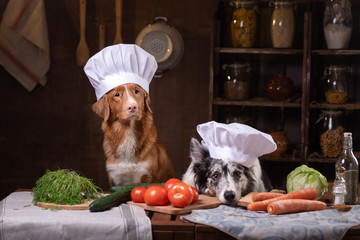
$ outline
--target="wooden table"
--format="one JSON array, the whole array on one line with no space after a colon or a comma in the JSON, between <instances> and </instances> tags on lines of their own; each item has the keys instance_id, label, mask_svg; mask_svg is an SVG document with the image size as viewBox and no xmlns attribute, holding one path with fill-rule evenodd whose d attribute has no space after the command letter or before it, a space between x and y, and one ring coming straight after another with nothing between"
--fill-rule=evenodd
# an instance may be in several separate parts
<instances>
[{"instance_id":1,"label":"wooden table","mask_svg":"<svg viewBox=\"0 0 360 240\"><path fill-rule=\"evenodd\" d=\"M229 235L213 227L206 225L188 222L185 222L179 218L189 214L173 215L167 214L151 211L145 210L147 216L151 219L153 238L155 240L231 240L236 239ZM357 226L350 228L342 240L360 240L360 226ZM325 194L325 199L330 198L330 194L332 186L332 183L329 187L330 191ZM29 191L29 189L19 189L16 191Z\"/></svg>"},{"instance_id":2,"label":"wooden table","mask_svg":"<svg viewBox=\"0 0 360 240\"><path fill-rule=\"evenodd\" d=\"M180 218L181 215L172 215L149 211L145 211L151 220L153 237L154 240L225 240L236 239L229 235L217 229L207 225L185 222L183 222ZM360 240L360 226L356 226L348 230L346 234L343 239L346 240L350 239L355 240Z\"/></svg>"},{"instance_id":3,"label":"wooden table","mask_svg":"<svg viewBox=\"0 0 360 240\"><path fill-rule=\"evenodd\" d=\"M235 239L230 236L212 227L206 225L187 222L183 222L180 218L181 215L172 215L166 214L150 211L145 211L151 220L153 236L153 240L175 240L179 239L184 240L200 240L204 239L208 240L223 239ZM188 214L183 214L184 215Z\"/></svg>"}]
</instances>

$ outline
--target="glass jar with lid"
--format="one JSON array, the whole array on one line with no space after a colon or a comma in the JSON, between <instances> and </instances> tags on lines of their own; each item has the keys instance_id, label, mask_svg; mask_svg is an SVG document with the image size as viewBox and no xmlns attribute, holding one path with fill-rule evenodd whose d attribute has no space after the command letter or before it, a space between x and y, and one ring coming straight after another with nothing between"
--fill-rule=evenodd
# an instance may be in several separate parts
<instances>
[{"instance_id":1,"label":"glass jar with lid","mask_svg":"<svg viewBox=\"0 0 360 240\"><path fill-rule=\"evenodd\" d=\"M343 134L345 131L345 118L344 111L340 109L324 109L321 114L320 141L320 146L324 157L334 158L339 156L341 152L342 148L342 142Z\"/></svg>"},{"instance_id":2,"label":"glass jar with lid","mask_svg":"<svg viewBox=\"0 0 360 240\"><path fill-rule=\"evenodd\" d=\"M274 48L291 48L293 42L295 30L294 2L289 0L285 1L280 0L276 0L272 2L271 28L271 34L272 44Z\"/></svg>"},{"instance_id":3,"label":"glass jar with lid","mask_svg":"<svg viewBox=\"0 0 360 240\"><path fill-rule=\"evenodd\" d=\"M348 87L350 75L350 68L346 66L333 65L329 65L331 66L326 67L324 71L323 79L325 96L326 102L333 104L339 104L347 102L348 98Z\"/></svg>"},{"instance_id":4,"label":"glass jar with lid","mask_svg":"<svg viewBox=\"0 0 360 240\"><path fill-rule=\"evenodd\" d=\"M250 71L251 71L250 67L248 63L234 63L230 64L224 64L222 67L225 73L225 78L223 82L223 87L226 98L230 100L244 100L249 98L250 94L250 84L251 76Z\"/></svg>"},{"instance_id":5,"label":"glass jar with lid","mask_svg":"<svg viewBox=\"0 0 360 240\"><path fill-rule=\"evenodd\" d=\"M323 29L326 42L328 49L341 49L348 48L352 33L352 15L351 4L349 0L327 0L327 1L324 13L323 25Z\"/></svg>"},{"instance_id":6,"label":"glass jar with lid","mask_svg":"<svg viewBox=\"0 0 360 240\"><path fill-rule=\"evenodd\" d=\"M241 47L246 48L253 47L255 42L256 34L256 30L257 18L255 10L256 5L254 0L232 0L229 5L233 7L231 26L231 33L234 47Z\"/></svg>"}]
</instances>

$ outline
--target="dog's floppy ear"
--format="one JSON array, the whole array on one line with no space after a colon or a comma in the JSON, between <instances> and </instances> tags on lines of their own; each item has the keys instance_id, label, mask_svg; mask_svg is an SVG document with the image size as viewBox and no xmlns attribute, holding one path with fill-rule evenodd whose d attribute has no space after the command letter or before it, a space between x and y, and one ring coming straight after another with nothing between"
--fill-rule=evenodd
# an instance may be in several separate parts
<instances>
[{"instance_id":1,"label":"dog's floppy ear","mask_svg":"<svg viewBox=\"0 0 360 240\"><path fill-rule=\"evenodd\" d=\"M144 100L146 108L148 109L150 113L153 113L150 107L150 96L146 93L145 92Z\"/></svg>"},{"instance_id":2,"label":"dog's floppy ear","mask_svg":"<svg viewBox=\"0 0 360 240\"><path fill-rule=\"evenodd\" d=\"M190 156L193 162L201 163L202 162L207 158L211 157L210 156L208 149L206 148L202 145L194 138L192 138L190 144Z\"/></svg>"},{"instance_id":3,"label":"dog's floppy ear","mask_svg":"<svg viewBox=\"0 0 360 240\"><path fill-rule=\"evenodd\" d=\"M190 149L190 156L192 160L191 165L189 168L191 169L194 175L193 176L196 187L199 191L199 193L204 193L208 187L207 180L207 175L209 166L212 160L211 156L210 158L209 150L198 142L195 138L191 138Z\"/></svg>"},{"instance_id":4,"label":"dog's floppy ear","mask_svg":"<svg viewBox=\"0 0 360 240\"><path fill-rule=\"evenodd\" d=\"M92 105L92 109L93 111L104 119L104 121L107 121L109 119L110 113L110 109L109 104L107 100L107 96L105 94L102 98Z\"/></svg>"}]
</instances>

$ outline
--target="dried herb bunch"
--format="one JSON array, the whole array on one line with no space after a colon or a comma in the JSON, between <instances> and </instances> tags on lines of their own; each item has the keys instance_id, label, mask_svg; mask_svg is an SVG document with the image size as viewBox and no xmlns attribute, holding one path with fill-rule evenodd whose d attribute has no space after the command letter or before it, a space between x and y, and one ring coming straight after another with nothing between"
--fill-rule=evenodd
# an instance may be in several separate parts
<instances>
[{"instance_id":1,"label":"dried herb bunch","mask_svg":"<svg viewBox=\"0 0 360 240\"><path fill-rule=\"evenodd\" d=\"M62 204L71 205L80 204L84 202L84 200L96 199L100 197L100 193L101 189L94 184L91 180L87 178L82 176L78 173L74 171L65 169L58 169L60 170L53 171L47 170L43 176L37 180L36 185L33 189L34 198L33 201L35 205L38 202L46 202L58 204Z\"/></svg>"}]
</instances>

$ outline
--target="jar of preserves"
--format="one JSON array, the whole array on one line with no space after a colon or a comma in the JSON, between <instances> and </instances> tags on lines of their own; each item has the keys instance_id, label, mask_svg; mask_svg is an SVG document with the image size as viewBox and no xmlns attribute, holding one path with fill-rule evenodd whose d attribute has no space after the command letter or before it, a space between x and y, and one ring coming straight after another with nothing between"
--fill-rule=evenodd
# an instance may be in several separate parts
<instances>
[{"instance_id":1,"label":"jar of preserves","mask_svg":"<svg viewBox=\"0 0 360 240\"><path fill-rule=\"evenodd\" d=\"M271 32L272 44L274 48L291 48L292 46L294 36L295 28L294 4L295 3L291 1L287 1L275 0L272 4L273 8L271 18Z\"/></svg>"},{"instance_id":2,"label":"jar of preserves","mask_svg":"<svg viewBox=\"0 0 360 240\"><path fill-rule=\"evenodd\" d=\"M256 26L257 18L255 10L255 1L251 0L234 0L229 2L233 9L231 25L231 33L234 47L241 47L246 48L253 47L255 42L256 32Z\"/></svg>"},{"instance_id":3,"label":"jar of preserves","mask_svg":"<svg viewBox=\"0 0 360 240\"><path fill-rule=\"evenodd\" d=\"M325 7L323 23L323 29L326 42L328 49L343 49L348 48L350 41L352 33L352 15L351 4L349 0L328 0Z\"/></svg>"},{"instance_id":4,"label":"jar of preserves","mask_svg":"<svg viewBox=\"0 0 360 240\"><path fill-rule=\"evenodd\" d=\"M223 87L226 98L230 100L244 100L249 98L250 94L250 84L251 76L250 72L251 70L249 64L245 63L234 63L232 64L224 64L222 67L225 72L225 78L223 82L224 86Z\"/></svg>"},{"instance_id":5,"label":"jar of preserves","mask_svg":"<svg viewBox=\"0 0 360 240\"><path fill-rule=\"evenodd\" d=\"M337 109L323 109L321 115L321 122L322 120L320 131L320 146L324 157L335 158L339 156L341 152L342 148L342 142L343 134L345 131L345 120L344 111Z\"/></svg>"},{"instance_id":6,"label":"jar of preserves","mask_svg":"<svg viewBox=\"0 0 360 240\"><path fill-rule=\"evenodd\" d=\"M277 146L277 149L273 152L269 154L268 154L265 156L272 157L280 157L287 151L289 143L289 141L286 135L286 132L282 131L277 131L279 132L269 132L268 135L269 133L272 137Z\"/></svg>"},{"instance_id":7,"label":"jar of preserves","mask_svg":"<svg viewBox=\"0 0 360 240\"><path fill-rule=\"evenodd\" d=\"M326 102L333 104L339 104L347 102L348 98L348 84L350 76L349 77L350 73L349 67L343 66L329 65L331 66L326 67L324 71L323 82L325 84L324 89Z\"/></svg>"},{"instance_id":8,"label":"jar of preserves","mask_svg":"<svg viewBox=\"0 0 360 240\"><path fill-rule=\"evenodd\" d=\"M288 78L285 75L281 74L277 74L279 75L275 78L270 80L267 86L267 93L271 100L274 101L282 101L287 100L287 99L292 97L295 93L295 87L292 80Z\"/></svg>"}]
</instances>

